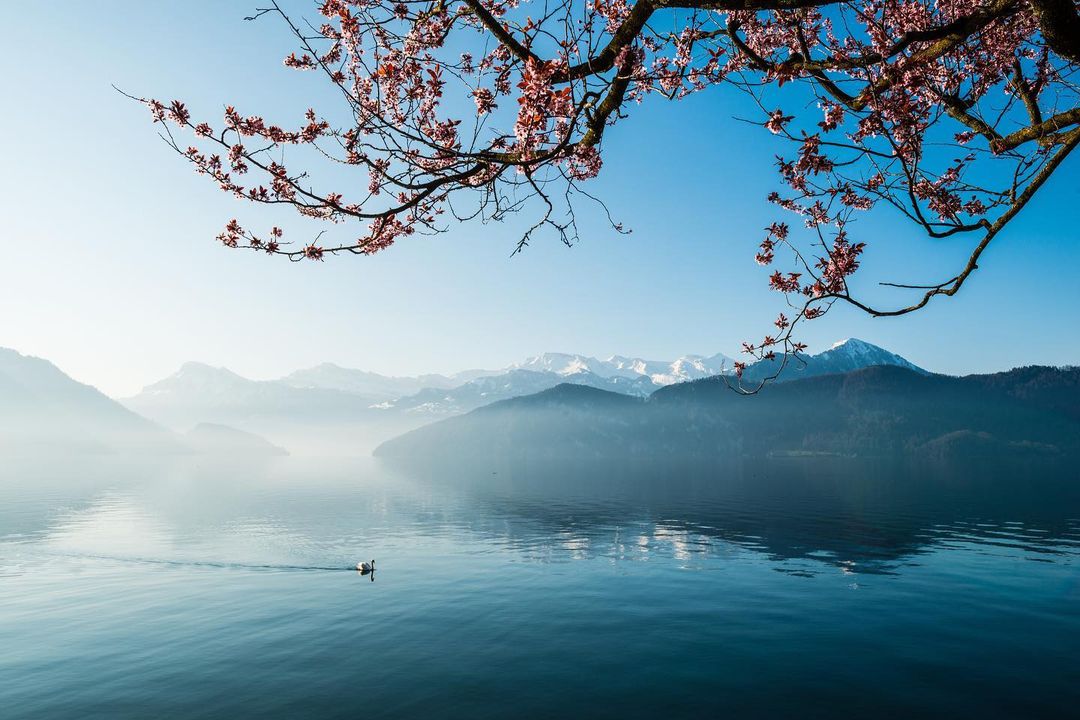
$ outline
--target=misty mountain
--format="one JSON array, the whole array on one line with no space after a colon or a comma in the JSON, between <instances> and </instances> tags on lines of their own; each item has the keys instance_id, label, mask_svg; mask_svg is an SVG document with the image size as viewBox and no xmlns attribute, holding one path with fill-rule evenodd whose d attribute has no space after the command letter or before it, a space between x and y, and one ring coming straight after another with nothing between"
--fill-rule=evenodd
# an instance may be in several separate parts
<instances>
[{"instance_id":1,"label":"misty mountain","mask_svg":"<svg viewBox=\"0 0 1080 720\"><path fill-rule=\"evenodd\" d=\"M566 382L633 396L646 396L660 388L720 373L732 365L726 356L686 356L670 362L616 356L603 360L581 355L547 353L529 359L504 372L473 370L453 375L389 376L327 364L295 372L279 380L261 381L249 380L227 369L187 362L176 374L145 387L139 394L123 401L128 408L179 432L200 423L225 425L264 436L292 452L367 452L379 443L435 419L460 414L500 400L534 394ZM905 359L867 343L851 339L822 354L797 358L785 372L783 378L808 376L876 364L887 364L916 368ZM753 381L756 365L747 370L747 379Z\"/></svg>"},{"instance_id":2,"label":"misty mountain","mask_svg":"<svg viewBox=\"0 0 1080 720\"><path fill-rule=\"evenodd\" d=\"M470 370L450 375L388 376L326 363L290 374L278 380L253 381L226 369L189 361L173 375L144 388L138 395L122 400L127 407L177 430L204 422L227 425L283 438L294 430L333 426L352 426L362 438L383 440L434 418L462 413L499 400L530 394L567 382L643 397L665 384L715 374L731 363L725 356L685 356L675 361L652 361L616 356L603 361L579 355L548 353L528 359L504 371Z\"/></svg>"},{"instance_id":3,"label":"misty mountain","mask_svg":"<svg viewBox=\"0 0 1080 720\"><path fill-rule=\"evenodd\" d=\"M103 452L120 449L130 450L176 452L183 449L177 439L165 429L131 411L90 386L77 382L46 360L21 354L13 350L0 348L0 450L7 452L40 448Z\"/></svg>"},{"instance_id":4,"label":"misty mountain","mask_svg":"<svg viewBox=\"0 0 1080 720\"><path fill-rule=\"evenodd\" d=\"M429 374L414 376L388 376L366 371L341 367L332 363L324 363L311 368L298 370L280 379L281 383L295 388L308 389L336 390L360 395L380 401L391 400L417 393L426 388L447 389L459 386L473 379L487 375L489 371L471 370L451 375Z\"/></svg>"},{"instance_id":5,"label":"misty mountain","mask_svg":"<svg viewBox=\"0 0 1080 720\"><path fill-rule=\"evenodd\" d=\"M383 408L389 412L402 412L416 415L441 416L460 414L497 401L535 393L566 383L602 389L617 393L636 396L646 396L658 388L649 377L643 375L603 377L588 371L576 372L566 376L554 372L517 369L500 375L479 378L452 389L425 389L414 395L384 404Z\"/></svg>"},{"instance_id":6,"label":"misty mountain","mask_svg":"<svg viewBox=\"0 0 1080 720\"><path fill-rule=\"evenodd\" d=\"M144 388L140 393L123 401L127 407L179 432L200 424L226 426L265 437L269 443L283 447L291 454L347 455L366 454L382 441L418 426L431 418L404 413L388 413L373 406L387 402L384 395L369 395L354 391L328 387L296 387L279 380L257 381L245 378L229 370L198 363L185 363L177 373ZM340 378L350 376L330 372Z\"/></svg>"},{"instance_id":7,"label":"misty mountain","mask_svg":"<svg viewBox=\"0 0 1080 720\"><path fill-rule=\"evenodd\" d=\"M998 374L961 377L930 375L902 367L887 365L769 385L758 395L744 396L731 391L726 378L713 378L664 387L645 399L580 386L562 385L534 395L501 402L412 431L377 448L378 456L401 458L426 458L453 464L473 462L565 458L727 458L784 454L833 454L865 456L902 454L928 458L1007 455L1080 454L1080 369L1029 367Z\"/></svg>"},{"instance_id":8,"label":"misty mountain","mask_svg":"<svg viewBox=\"0 0 1080 720\"><path fill-rule=\"evenodd\" d=\"M228 426L209 423L200 423L183 435L185 443L197 453L210 455L247 456L278 456L289 455L285 449L271 443L261 436L236 429Z\"/></svg>"},{"instance_id":9,"label":"misty mountain","mask_svg":"<svg viewBox=\"0 0 1080 720\"><path fill-rule=\"evenodd\" d=\"M686 356L670 363L618 357L603 361L580 355L548 353L528 359L522 365L540 370L515 369L503 374L483 377L452 389L425 389L414 395L382 404L386 410L436 417L460 414L497 401L533 394L567 383L634 396L647 396L661 388L685 382L695 376L701 379L718 376L730 367L730 359L722 355L705 358ZM848 339L819 354L795 357L777 380L782 381L846 371L878 365L903 367L920 373L924 371L900 356L861 340ZM760 368L751 366L744 375L744 382L753 382L776 371L765 364Z\"/></svg>"},{"instance_id":10,"label":"misty mountain","mask_svg":"<svg viewBox=\"0 0 1080 720\"><path fill-rule=\"evenodd\" d=\"M582 355L561 353L544 353L514 365L504 373L487 375L453 388L427 388L415 394L381 405L386 410L433 416L445 416L463 413L493 402L539 392L566 383L590 387L633 396L646 396L663 386L717 375L730 369L733 364L729 357L719 354L708 357L688 355L673 361L652 361L615 355L605 360Z\"/></svg>"},{"instance_id":11,"label":"misty mountain","mask_svg":"<svg viewBox=\"0 0 1080 720\"><path fill-rule=\"evenodd\" d=\"M235 426L247 430L256 429L282 420L315 424L358 421L371 415L370 405L380 401L380 397L313 387L294 387L278 381L256 381L245 378L225 368L218 368L200 363L188 362L173 375L146 387L138 395L122 400L127 407L158 422L177 429L183 429L203 422Z\"/></svg>"},{"instance_id":12,"label":"misty mountain","mask_svg":"<svg viewBox=\"0 0 1080 720\"><path fill-rule=\"evenodd\" d=\"M490 392L493 387L508 384L521 384L524 394L554 386L558 382L531 384L517 370L555 376L564 381L599 387L636 388L631 391L637 395L667 384L711 376L731 370L732 360L723 354L711 356L687 355L672 361L657 361L615 355L605 360L576 354L558 353L543 353L500 370L469 370L452 374L430 374L415 376L391 376L324 363L315 367L296 371L280 379L280 383L297 388L335 390L352 393L384 401L419 395L416 399L400 404L411 409L432 400L438 393L424 392L462 388L462 394ZM468 389L464 386L487 378L500 378L489 383L479 382ZM511 397L502 392L498 397ZM605 384L600 380L613 380Z\"/></svg>"}]
</instances>

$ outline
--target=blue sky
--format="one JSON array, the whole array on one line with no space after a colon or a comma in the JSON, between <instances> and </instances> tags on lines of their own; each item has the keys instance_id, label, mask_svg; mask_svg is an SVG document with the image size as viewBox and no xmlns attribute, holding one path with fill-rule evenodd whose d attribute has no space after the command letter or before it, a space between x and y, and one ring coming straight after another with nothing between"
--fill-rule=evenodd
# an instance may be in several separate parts
<instances>
[{"instance_id":1,"label":"blue sky","mask_svg":"<svg viewBox=\"0 0 1080 720\"><path fill-rule=\"evenodd\" d=\"M777 216L763 198L777 185L770 158L781 149L765 131L731 119L749 113L735 92L721 89L678 103L648 101L608 134L604 170L592 188L634 233L621 237L593 221L572 250L547 238L511 259L517 225L463 225L442 236L408 240L378 256L301 264L223 249L212 240L227 218L257 219L259 210L240 204L195 175L159 141L144 109L114 93L112 83L136 94L185 98L196 115L219 116L222 104L239 100L242 109L302 111L308 104L312 77L282 69L280 59L292 49L281 27L272 22L245 23L253 2L2 4L0 18L8 32L0 191L5 199L0 267L0 345L49 358L76 378L116 395L128 395L191 359L224 365L251 377L268 378L323 361L396 374L501 366L545 350L671 358L687 353L734 353L741 340L760 338L783 305L752 258L763 227ZM872 319L842 308L807 326L803 337L815 352L853 335L887 347L932 370L955 373L994 370L1030 363L1079 364L1080 157L1074 157L986 254L978 272L958 296L902 319ZM925 281L953 274L965 248L928 240L894 217L878 216L855 229L869 244L863 275L879 280Z\"/></svg>"}]
</instances>

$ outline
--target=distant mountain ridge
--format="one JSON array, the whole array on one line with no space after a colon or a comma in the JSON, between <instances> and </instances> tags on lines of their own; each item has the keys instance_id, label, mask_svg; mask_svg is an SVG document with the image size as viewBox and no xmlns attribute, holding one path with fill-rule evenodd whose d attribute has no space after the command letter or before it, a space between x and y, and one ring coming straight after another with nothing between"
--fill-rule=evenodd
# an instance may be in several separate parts
<instances>
[{"instance_id":1,"label":"distant mountain ridge","mask_svg":"<svg viewBox=\"0 0 1080 720\"><path fill-rule=\"evenodd\" d=\"M144 388L141 392L123 401L128 407L170 427L179 428L202 422L227 424L280 435L284 424L352 423L366 434L384 434L383 425L396 422L395 433L432 419L466 412L491 402L534 393L566 381L633 395L645 396L664 385L718 373L731 364L726 356L685 356L671 362L613 356L607 360L562 353L544 353L500 371L469 370L449 375L389 376L327 363L291 373L277 380L252 381L229 370L194 362L185 363L175 374Z\"/></svg>"},{"instance_id":2,"label":"distant mountain ridge","mask_svg":"<svg viewBox=\"0 0 1080 720\"><path fill-rule=\"evenodd\" d=\"M614 355L604 360L582 355L559 353L543 353L510 367L514 369L548 372L565 377L588 373L604 378L648 378L656 387L730 372L733 366L732 359L720 353L709 357L697 355L685 355L673 361L658 361Z\"/></svg>"},{"instance_id":3,"label":"distant mountain ridge","mask_svg":"<svg viewBox=\"0 0 1080 720\"><path fill-rule=\"evenodd\" d=\"M187 362L174 374L143 389L138 395L122 400L126 406L171 427L180 428L204 422L243 426L253 420L284 415L311 422L356 419L369 413L369 407L380 398L327 388L297 387L278 381L260 381L247 379L227 369L196 362Z\"/></svg>"},{"instance_id":4,"label":"distant mountain ridge","mask_svg":"<svg viewBox=\"0 0 1080 720\"><path fill-rule=\"evenodd\" d=\"M617 356L601 361L587 356L559 353L547 353L527 359L506 373L478 378L455 388L424 389L414 395L382 403L381 408L438 417L459 414L493 402L538 392L566 382L631 395L645 397L665 387L730 373L731 359L719 354L709 357L685 356L673 362L651 361ZM790 365L777 377L778 382L851 370L876 365L894 365L922 373L926 372L901 356L861 340L849 339L836 344L828 350L817 355L800 355L790 359ZM744 383L752 383L776 374L779 364L760 363L750 366L744 374Z\"/></svg>"},{"instance_id":5,"label":"distant mountain ridge","mask_svg":"<svg viewBox=\"0 0 1080 720\"><path fill-rule=\"evenodd\" d=\"M282 452L256 436L223 426L197 428L183 437L135 412L90 386L75 381L47 360L0 348L0 453L38 452L190 454L208 452L212 443L213 453L231 453L242 447L246 454L274 454ZM225 391L234 382L243 382L243 378L218 375L218 391Z\"/></svg>"},{"instance_id":6,"label":"distant mountain ridge","mask_svg":"<svg viewBox=\"0 0 1080 720\"><path fill-rule=\"evenodd\" d=\"M380 442L440 418L458 415L501 400L531 395L567 382L636 397L647 397L662 389L715 376L730 367L727 356L684 356L672 362L617 356L602 360L583 355L548 353L533 357L502 371L471 370L451 375L396 377L345 368L328 363L295 372L276 380L250 380L228 369L195 362L184 363L175 374L151 384L119 405L93 389L73 382L50 364L5 350L7 359L21 358L6 375L0 371L0 398L6 398L10 438L34 417L54 424L86 403L96 404L100 417L89 423L99 434L112 423L127 423L124 435L129 439L136 425L163 441L183 445L181 434L198 425L219 426L265 436L270 443L311 452L367 452ZM793 358L799 369L792 377L826 373L870 363L885 363L914 368L907 360L868 343L850 339L819 355ZM39 387L14 377L19 373L29 378L33 370L52 379ZM242 441L242 435L215 430L218 437ZM47 389L58 392L59 404L49 405ZM210 439L208 429L195 438ZM73 430L68 435L78 437L83 433ZM90 431L84 440L92 444Z\"/></svg>"},{"instance_id":7,"label":"distant mountain ridge","mask_svg":"<svg viewBox=\"0 0 1080 720\"><path fill-rule=\"evenodd\" d=\"M185 363L177 373L150 385L124 403L153 417L165 401L178 405L186 402L215 407L215 413L231 402L238 413L244 404L271 404L279 409L316 401L317 393L324 393L318 401L336 404L335 412L359 413L362 408L416 410L424 406L438 415L476 407L477 403L532 393L565 381L644 396L661 387L732 372L734 363L727 355L685 355L671 362L615 355L603 360L579 354L549 352L534 356L501 370L470 370L447 375L392 376L325 363L291 373L276 380L252 381L227 369L194 362ZM848 339L820 354L792 357L779 380L844 371L877 364L889 364L923 371L902 357L861 340ZM756 379L772 374L773 366L764 362L748 367L745 378ZM330 400L331 393L347 394L355 397Z\"/></svg>"},{"instance_id":8,"label":"distant mountain ridge","mask_svg":"<svg viewBox=\"0 0 1080 720\"><path fill-rule=\"evenodd\" d=\"M1080 455L1080 368L1026 367L998 374L955 377L928 374L900 366L879 365L838 374L826 374L767 386L760 394L749 398L732 392L726 378L712 378L664 387L647 398L632 398L592 388L561 385L533 395L504 401L414 430L379 446L376 454L393 458L428 458L447 463L508 459L676 457L724 458L772 454L907 455L928 458L1009 455Z\"/></svg>"},{"instance_id":9,"label":"distant mountain ridge","mask_svg":"<svg viewBox=\"0 0 1080 720\"><path fill-rule=\"evenodd\" d=\"M386 410L425 415L434 417L460 414L494 402L539 392L564 383L597 388L621 394L645 397L659 387L649 378L641 375L603 377L588 370L560 375L554 372L514 369L503 374L478 378L455 388L447 389L425 389L414 395L386 403L381 407Z\"/></svg>"},{"instance_id":10,"label":"distant mountain ridge","mask_svg":"<svg viewBox=\"0 0 1080 720\"><path fill-rule=\"evenodd\" d=\"M22 354L10 349L0 348L0 448L7 450L46 446L52 444L89 451L103 451L120 444L127 448L172 452L180 449L180 443L165 429L131 411L90 386L75 381L47 360Z\"/></svg>"},{"instance_id":11,"label":"distant mountain ridge","mask_svg":"<svg viewBox=\"0 0 1080 720\"><path fill-rule=\"evenodd\" d=\"M332 363L324 363L314 367L295 371L279 380L284 384L298 388L338 390L384 400L393 399L416 393L428 388L440 388L447 389L458 386L479 377L490 374L488 371L476 370L465 371L451 375L427 374L416 376L388 376L372 372L342 367Z\"/></svg>"}]
</instances>

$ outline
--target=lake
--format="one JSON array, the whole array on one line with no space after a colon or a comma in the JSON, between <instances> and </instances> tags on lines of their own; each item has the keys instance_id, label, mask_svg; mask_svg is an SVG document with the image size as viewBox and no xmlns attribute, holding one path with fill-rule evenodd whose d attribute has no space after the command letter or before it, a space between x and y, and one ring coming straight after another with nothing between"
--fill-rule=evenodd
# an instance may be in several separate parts
<instances>
[{"instance_id":1,"label":"lake","mask_svg":"<svg viewBox=\"0 0 1080 720\"><path fill-rule=\"evenodd\" d=\"M681 717L979 716L994 717L1074 716L1080 697L1080 482L1074 469L1050 465L929 467L818 458L762 461L734 467L583 466L457 469L389 466L377 460L290 458L247 462L91 458L5 461L0 469L0 708L4 718L286 717L444 718ZM349 567L374 557L377 572L363 577Z\"/></svg>"}]
</instances>

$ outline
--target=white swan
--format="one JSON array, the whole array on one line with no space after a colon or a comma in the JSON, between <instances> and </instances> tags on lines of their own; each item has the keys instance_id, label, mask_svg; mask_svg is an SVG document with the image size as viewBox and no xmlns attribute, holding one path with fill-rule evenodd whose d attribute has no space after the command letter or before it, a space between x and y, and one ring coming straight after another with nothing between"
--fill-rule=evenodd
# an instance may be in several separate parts
<instances>
[{"instance_id":1,"label":"white swan","mask_svg":"<svg viewBox=\"0 0 1080 720\"><path fill-rule=\"evenodd\" d=\"M374 571L374 559L369 562L362 561L356 564L356 569L363 574L366 574Z\"/></svg>"}]
</instances>

